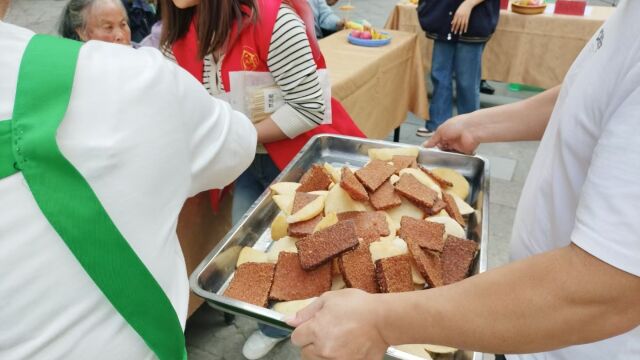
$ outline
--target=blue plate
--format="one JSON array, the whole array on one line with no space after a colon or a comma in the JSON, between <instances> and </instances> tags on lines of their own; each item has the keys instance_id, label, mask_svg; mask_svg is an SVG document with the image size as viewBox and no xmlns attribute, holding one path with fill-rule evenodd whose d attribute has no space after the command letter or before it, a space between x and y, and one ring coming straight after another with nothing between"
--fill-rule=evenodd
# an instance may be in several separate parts
<instances>
[{"instance_id":1,"label":"blue plate","mask_svg":"<svg viewBox=\"0 0 640 360\"><path fill-rule=\"evenodd\" d=\"M390 43L391 39L390 35L388 38L380 40L372 40L362 39L354 37L349 32L348 38L348 42L355 45L359 46L370 47L377 47L384 46ZM384 33L380 34L384 34L388 36L388 34Z\"/></svg>"}]
</instances>

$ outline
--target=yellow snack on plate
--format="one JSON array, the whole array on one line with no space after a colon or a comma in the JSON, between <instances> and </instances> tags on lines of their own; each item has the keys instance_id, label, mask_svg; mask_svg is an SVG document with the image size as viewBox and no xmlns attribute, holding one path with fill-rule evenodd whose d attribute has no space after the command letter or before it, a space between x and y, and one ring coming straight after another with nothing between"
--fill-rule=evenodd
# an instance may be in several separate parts
<instances>
[{"instance_id":1,"label":"yellow snack on plate","mask_svg":"<svg viewBox=\"0 0 640 360\"><path fill-rule=\"evenodd\" d=\"M460 224L450 217L438 216L433 216L426 219L428 221L439 223L445 225L445 234L465 239L466 235L465 231Z\"/></svg>"},{"instance_id":2,"label":"yellow snack on plate","mask_svg":"<svg viewBox=\"0 0 640 360\"><path fill-rule=\"evenodd\" d=\"M268 259L267 253L262 252L254 249L250 247L244 247L241 251L237 260L236 267L238 267L243 264L251 262L258 263L264 263L269 262Z\"/></svg>"},{"instance_id":3,"label":"yellow snack on plate","mask_svg":"<svg viewBox=\"0 0 640 360\"><path fill-rule=\"evenodd\" d=\"M331 291L341 290L342 289L346 288L346 284L341 274L339 274L333 276L332 281Z\"/></svg>"},{"instance_id":4,"label":"yellow snack on plate","mask_svg":"<svg viewBox=\"0 0 640 360\"><path fill-rule=\"evenodd\" d=\"M368 154L370 159L373 160L377 159L384 161L392 161L393 156L397 155L408 156L413 156L417 158L420 149L417 147L405 147L401 148L385 148L369 149Z\"/></svg>"},{"instance_id":5,"label":"yellow snack on plate","mask_svg":"<svg viewBox=\"0 0 640 360\"><path fill-rule=\"evenodd\" d=\"M406 245L402 239L395 239L391 241L381 241L373 242L369 245L369 249L371 254L372 261L374 262L381 259L407 254L408 252ZM404 248L401 243L398 240L404 243Z\"/></svg>"},{"instance_id":6,"label":"yellow snack on plate","mask_svg":"<svg viewBox=\"0 0 640 360\"><path fill-rule=\"evenodd\" d=\"M426 350L431 353L446 354L454 353L458 350L455 348L445 346L425 344L423 345Z\"/></svg>"},{"instance_id":7,"label":"yellow snack on plate","mask_svg":"<svg viewBox=\"0 0 640 360\"><path fill-rule=\"evenodd\" d=\"M282 212L280 212L273 221L271 225L271 234L272 240L276 241L288 235L288 224L286 220L286 215Z\"/></svg>"},{"instance_id":8,"label":"yellow snack on plate","mask_svg":"<svg viewBox=\"0 0 640 360\"><path fill-rule=\"evenodd\" d=\"M469 193L470 186L468 182L461 174L454 170L449 168L437 168L432 170L434 174L452 183L454 185L448 189L447 188L447 192L454 193L464 200L468 197Z\"/></svg>"},{"instance_id":9,"label":"yellow snack on plate","mask_svg":"<svg viewBox=\"0 0 640 360\"><path fill-rule=\"evenodd\" d=\"M417 219L423 219L425 215L423 210L416 206L412 203L404 198L402 198L402 204L399 206L390 209L386 211L389 216L393 221L396 228L399 229L400 227L401 218L404 216L408 216Z\"/></svg>"},{"instance_id":10,"label":"yellow snack on plate","mask_svg":"<svg viewBox=\"0 0 640 360\"><path fill-rule=\"evenodd\" d=\"M329 213L317 224L313 232L316 232L324 229L337 223L338 222L338 218L336 214L337 213Z\"/></svg>"},{"instance_id":11,"label":"yellow snack on plate","mask_svg":"<svg viewBox=\"0 0 640 360\"><path fill-rule=\"evenodd\" d=\"M341 179L341 174L339 169L337 169L330 164L325 162L323 166L325 169L330 175L332 179L335 184L339 184L339 183Z\"/></svg>"},{"instance_id":12,"label":"yellow snack on plate","mask_svg":"<svg viewBox=\"0 0 640 360\"><path fill-rule=\"evenodd\" d=\"M295 193L293 194L274 195L272 198L276 204L284 214L289 215L290 215L293 207L293 203L295 195Z\"/></svg>"},{"instance_id":13,"label":"yellow snack on plate","mask_svg":"<svg viewBox=\"0 0 640 360\"><path fill-rule=\"evenodd\" d=\"M296 194L295 193L300 184L295 182L280 182L273 184L269 187L272 192L276 195L292 194Z\"/></svg>"},{"instance_id":14,"label":"yellow snack on plate","mask_svg":"<svg viewBox=\"0 0 640 360\"><path fill-rule=\"evenodd\" d=\"M294 315L301 310L313 302L316 298L315 297L308 299L291 301L283 302L279 302L274 305L272 309L277 312L286 315Z\"/></svg>"},{"instance_id":15,"label":"yellow snack on plate","mask_svg":"<svg viewBox=\"0 0 640 360\"><path fill-rule=\"evenodd\" d=\"M424 359L431 360L432 358L428 352L423 345L417 344L408 344L404 345L401 345L393 346L393 348L412 355L417 356Z\"/></svg>"},{"instance_id":16,"label":"yellow snack on plate","mask_svg":"<svg viewBox=\"0 0 640 360\"><path fill-rule=\"evenodd\" d=\"M326 215L327 214L333 213L337 214L348 211L364 211L367 209L363 203L353 200L343 188L337 183L328 193L326 198L324 210Z\"/></svg>"},{"instance_id":17,"label":"yellow snack on plate","mask_svg":"<svg viewBox=\"0 0 640 360\"><path fill-rule=\"evenodd\" d=\"M320 195L295 213L287 217L287 223L294 223L309 220L322 213L325 205L326 196Z\"/></svg>"},{"instance_id":18,"label":"yellow snack on plate","mask_svg":"<svg viewBox=\"0 0 640 360\"><path fill-rule=\"evenodd\" d=\"M348 29L362 31L364 30L364 26L362 24L352 21L347 21L345 24L345 29Z\"/></svg>"},{"instance_id":19,"label":"yellow snack on plate","mask_svg":"<svg viewBox=\"0 0 640 360\"><path fill-rule=\"evenodd\" d=\"M454 199L455 202L461 215L467 215L471 214L475 212L475 209L462 199L455 193L451 192L448 192Z\"/></svg>"},{"instance_id":20,"label":"yellow snack on plate","mask_svg":"<svg viewBox=\"0 0 640 360\"><path fill-rule=\"evenodd\" d=\"M289 252L298 253L297 248L295 244L299 240L290 236L285 236L278 241L274 242L270 248L267 252L267 258L268 262L276 263L278 259L280 252Z\"/></svg>"}]
</instances>

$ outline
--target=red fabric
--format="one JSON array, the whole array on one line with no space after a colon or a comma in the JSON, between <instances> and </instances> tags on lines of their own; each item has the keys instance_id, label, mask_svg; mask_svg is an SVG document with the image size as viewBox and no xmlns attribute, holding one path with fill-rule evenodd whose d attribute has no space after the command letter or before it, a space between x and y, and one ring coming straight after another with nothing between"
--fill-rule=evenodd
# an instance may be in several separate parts
<instances>
[{"instance_id":1,"label":"red fabric","mask_svg":"<svg viewBox=\"0 0 640 360\"><path fill-rule=\"evenodd\" d=\"M192 21L188 31L186 35L176 41L172 46L172 50L178 64L196 78L201 84L203 80L203 59L200 59L198 55L198 43L197 32L195 26L195 21Z\"/></svg>"},{"instance_id":2,"label":"red fabric","mask_svg":"<svg viewBox=\"0 0 640 360\"><path fill-rule=\"evenodd\" d=\"M556 14L572 15L583 16L585 12L586 6L586 1L582 0L556 0L554 12Z\"/></svg>"},{"instance_id":3,"label":"red fabric","mask_svg":"<svg viewBox=\"0 0 640 360\"><path fill-rule=\"evenodd\" d=\"M226 51L221 71L223 85L226 91L231 91L229 73L239 71L269 72L266 61L273 29L281 3L284 1L294 9L305 22L309 39L316 64L319 69L326 69L326 64L314 35L313 24L313 15L306 0L257 0L260 16L255 24L245 23L239 34L237 22L233 27L230 38L233 39ZM364 133L360 130L343 107L337 100L332 98L331 106L332 110L332 123L319 126L293 139L285 139L264 145L273 161L281 170L287 165L306 143L310 138L317 134L337 134L361 137L366 137ZM201 81L202 77L203 61L197 58L197 34L194 20L188 33L174 44L172 48L179 65L186 69ZM249 11L244 9L249 16Z\"/></svg>"}]
</instances>

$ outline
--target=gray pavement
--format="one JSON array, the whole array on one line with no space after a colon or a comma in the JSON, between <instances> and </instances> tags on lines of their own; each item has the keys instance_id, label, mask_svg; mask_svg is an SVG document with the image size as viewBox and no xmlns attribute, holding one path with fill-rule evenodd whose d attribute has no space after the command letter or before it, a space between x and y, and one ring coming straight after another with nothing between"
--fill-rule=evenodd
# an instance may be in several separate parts
<instances>
[{"instance_id":1,"label":"gray pavement","mask_svg":"<svg viewBox=\"0 0 640 360\"><path fill-rule=\"evenodd\" d=\"M504 265L508 260L508 245L516 206L533 157L538 146L538 142L522 142L518 143L507 143L485 144L479 148L478 153L489 158L491 163L489 267ZM204 306L188 322L186 335L190 360L211 359L239 360L244 359L240 352L245 339L256 329L256 324L250 320L238 318L233 324L227 325L219 312ZM5 21L26 27L38 32L55 33L58 16L65 3L65 0L13 0L12 6ZM365 18L375 26L382 27L397 0L351 0L356 9L351 18ZM498 105L515 101L530 96L535 93L527 92L510 92L505 84L493 83L497 90L496 96L481 95L482 107ZM423 122L409 113L401 129L401 142L412 144L420 144L425 140L414 135L417 128L423 126ZM264 359L299 359L299 352L286 341L281 344ZM612 1L588 1L593 5L607 5ZM392 139L392 133L388 139Z\"/></svg>"}]
</instances>

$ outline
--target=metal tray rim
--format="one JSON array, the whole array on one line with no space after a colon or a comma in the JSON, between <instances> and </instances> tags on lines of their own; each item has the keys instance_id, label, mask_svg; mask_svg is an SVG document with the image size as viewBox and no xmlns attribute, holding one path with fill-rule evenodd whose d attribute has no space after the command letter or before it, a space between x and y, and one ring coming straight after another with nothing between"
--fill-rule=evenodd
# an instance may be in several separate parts
<instances>
[{"instance_id":1,"label":"metal tray rim","mask_svg":"<svg viewBox=\"0 0 640 360\"><path fill-rule=\"evenodd\" d=\"M224 297L206 290L201 287L198 280L204 270L226 245L228 241L252 214L258 204L265 200L271 190L266 189L241 219L232 228L208 255L200 263L189 277L189 284L192 291L199 296L205 299L210 306L239 315L246 315L235 310L244 307L262 320L275 320L281 322L281 325L270 323L270 325L287 330L294 330L282 322L284 316L278 312ZM490 164L488 159L480 155L469 155L446 152L452 155L477 158L483 162L483 176L484 180L481 189L483 193L482 206L482 228L480 245L478 273L485 272L488 268L489 212ZM415 145L400 143L389 143L385 141L375 140L339 135L319 134L311 138L280 174L276 178L274 182L278 181L293 168L308 148L321 138L328 137L339 138L347 140L356 140L363 143L379 144L383 143L393 147L417 147ZM403 358L407 360L416 360L422 358L402 352ZM482 360L482 353L473 352L473 360ZM425 150L436 152L445 152L435 148ZM395 349L390 352L401 352ZM387 354L391 355L388 350Z\"/></svg>"}]
</instances>

